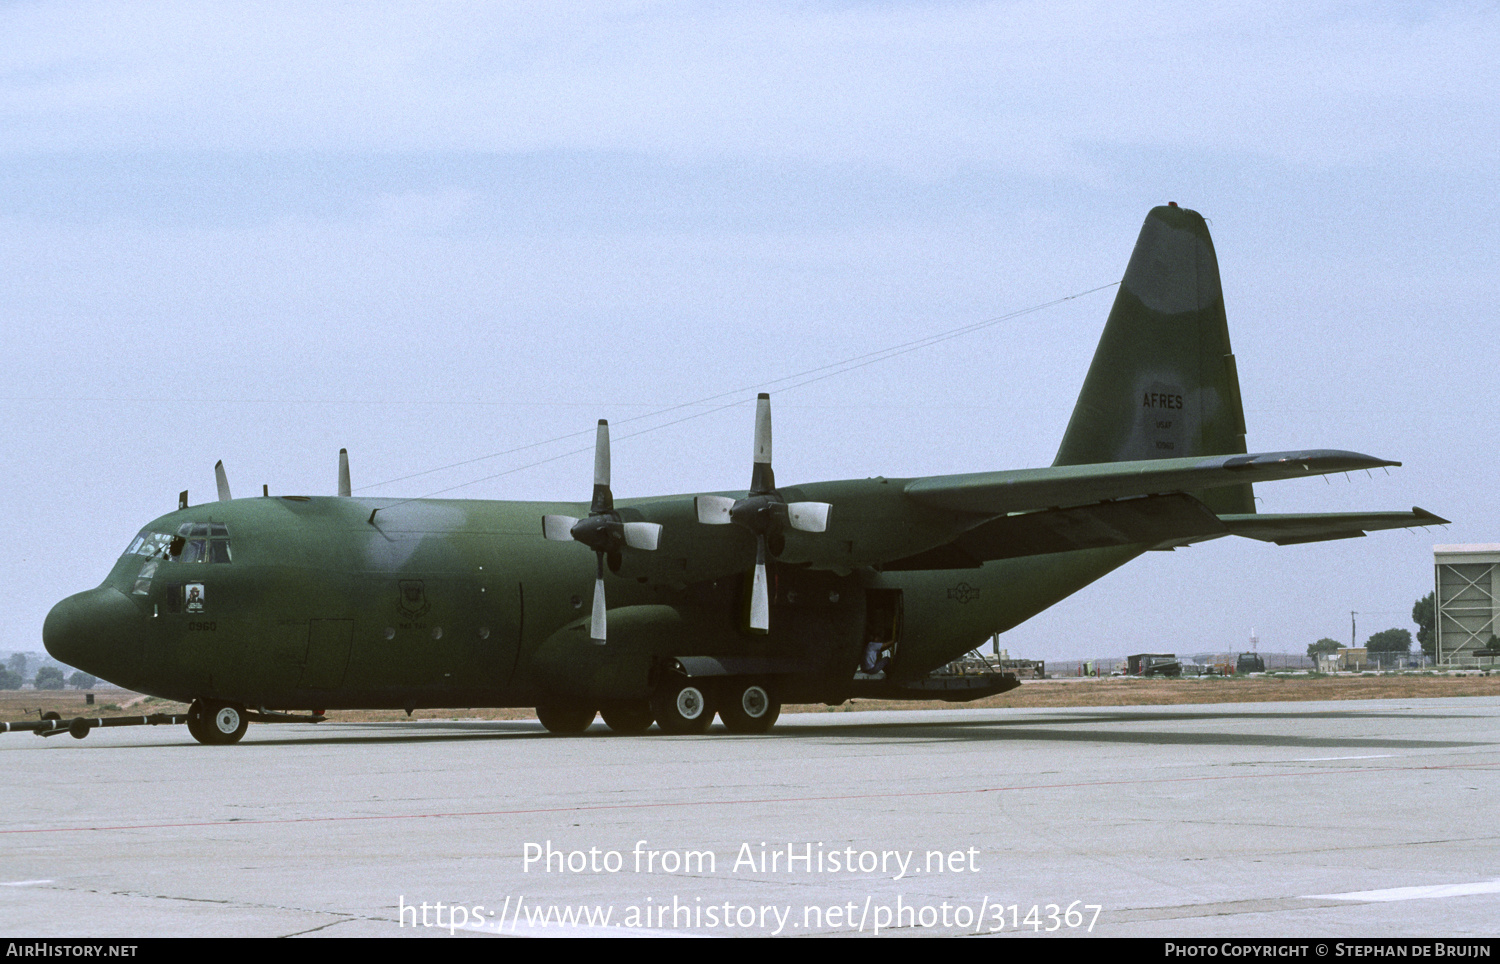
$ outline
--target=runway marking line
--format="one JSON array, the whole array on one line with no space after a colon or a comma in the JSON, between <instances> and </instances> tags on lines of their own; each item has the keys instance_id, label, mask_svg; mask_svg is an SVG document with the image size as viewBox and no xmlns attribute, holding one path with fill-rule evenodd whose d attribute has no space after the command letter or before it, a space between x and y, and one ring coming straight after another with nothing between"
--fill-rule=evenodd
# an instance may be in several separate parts
<instances>
[{"instance_id":1,"label":"runway marking line","mask_svg":"<svg viewBox=\"0 0 1500 964\"><path fill-rule=\"evenodd\" d=\"M1422 899L1429 899L1495 893L1500 892L1500 878L1476 883L1441 885L1425 885L1336 894L1308 895L1303 899L1325 899L1364 902L1387 902Z\"/></svg>"},{"instance_id":2,"label":"runway marking line","mask_svg":"<svg viewBox=\"0 0 1500 964\"><path fill-rule=\"evenodd\" d=\"M92 832L201 827L228 827L284 824L507 816L548 813L566 813L717 806L771 805L793 803L913 798L1062 789L1318 776L1497 768L1496 762L1433 766L1401 767L1396 766L1331 768L1262 774L1230 774L1209 776L1075 782L943 790L791 797L608 804L556 807L540 807L485 811L298 817L255 819L232 818L223 820L125 825L3 829L0 835L44 833Z\"/></svg>"}]
</instances>

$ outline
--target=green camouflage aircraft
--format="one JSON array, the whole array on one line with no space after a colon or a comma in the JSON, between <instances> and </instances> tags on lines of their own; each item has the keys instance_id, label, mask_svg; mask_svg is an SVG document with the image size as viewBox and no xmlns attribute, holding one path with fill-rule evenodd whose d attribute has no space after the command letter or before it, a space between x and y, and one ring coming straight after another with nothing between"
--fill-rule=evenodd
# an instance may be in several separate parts
<instances>
[{"instance_id":1,"label":"green camouflage aircraft","mask_svg":"<svg viewBox=\"0 0 1500 964\"><path fill-rule=\"evenodd\" d=\"M592 501L588 504L351 498L346 455L341 454L339 496L232 498L220 463L219 501L180 509L146 525L98 588L69 597L52 609L44 626L45 647L59 660L133 690L191 703L187 724L200 743L234 743L248 723L350 708L531 707L553 733L582 733L599 713L616 733L702 733L717 714L730 733L760 733L772 727L783 702L838 704L852 697L964 700L1018 686L1013 677L949 677L932 672L1142 554L1229 535L1287 544L1362 536L1368 531L1444 522L1421 508L1403 512L1272 515L1255 513L1253 483L1400 464L1356 453L1324 450L1247 454L1242 406L1212 241L1201 215L1173 205L1152 209L1143 227L1055 462L1052 467L909 479L869 478L778 487L772 471L769 398L759 396L749 491L614 501L609 487L608 425L599 422Z\"/></svg>"}]
</instances>

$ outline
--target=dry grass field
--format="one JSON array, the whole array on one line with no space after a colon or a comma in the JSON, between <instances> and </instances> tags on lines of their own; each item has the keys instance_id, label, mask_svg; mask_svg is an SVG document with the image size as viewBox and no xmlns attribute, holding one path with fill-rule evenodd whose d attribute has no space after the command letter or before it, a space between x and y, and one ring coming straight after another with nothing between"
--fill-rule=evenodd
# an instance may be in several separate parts
<instances>
[{"instance_id":1,"label":"dry grass field","mask_svg":"<svg viewBox=\"0 0 1500 964\"><path fill-rule=\"evenodd\" d=\"M965 704L860 700L832 708L820 704L787 706L783 712L843 712L853 710L982 707L1062 708L1111 706L1459 697L1500 695L1500 675L1468 675L1404 674L1343 676L1294 675L1180 679L1091 678L1031 681L1008 693ZM187 705L102 686L95 690L95 705L87 707L83 691L0 691L0 720L13 721L38 718L49 710L63 717L112 717L185 712ZM413 719L534 719L531 709L458 709L417 710ZM330 720L371 721L406 719L404 711L330 711Z\"/></svg>"},{"instance_id":2,"label":"dry grass field","mask_svg":"<svg viewBox=\"0 0 1500 964\"><path fill-rule=\"evenodd\" d=\"M44 712L57 712L64 720L80 716L92 718L147 715L153 713L180 713L185 711L186 704L146 697L133 692L105 686L94 689L95 705L86 705L85 692L70 689L57 691L38 691L32 690L0 691L0 721L39 720Z\"/></svg>"}]
</instances>

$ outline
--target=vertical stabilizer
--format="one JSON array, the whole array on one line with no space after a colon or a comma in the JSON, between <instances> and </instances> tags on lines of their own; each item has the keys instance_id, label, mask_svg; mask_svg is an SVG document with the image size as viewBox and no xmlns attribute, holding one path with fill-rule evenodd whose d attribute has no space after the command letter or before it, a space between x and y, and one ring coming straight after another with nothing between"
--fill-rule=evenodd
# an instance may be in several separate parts
<instances>
[{"instance_id":1,"label":"vertical stabilizer","mask_svg":"<svg viewBox=\"0 0 1500 964\"><path fill-rule=\"evenodd\" d=\"M1172 206L1154 208L1146 218L1054 464L1071 465L1246 452L1244 418L1234 357L1231 351L1216 256L1205 221L1197 212ZM1255 511L1251 486L1244 484L1197 493L1215 513L1250 513Z\"/></svg>"}]
</instances>

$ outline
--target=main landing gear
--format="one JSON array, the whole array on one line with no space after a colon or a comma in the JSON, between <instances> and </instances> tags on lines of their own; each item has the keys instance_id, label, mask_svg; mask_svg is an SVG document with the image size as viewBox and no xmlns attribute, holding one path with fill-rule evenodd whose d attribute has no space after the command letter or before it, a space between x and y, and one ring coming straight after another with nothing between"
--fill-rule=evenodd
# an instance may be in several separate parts
<instances>
[{"instance_id":1,"label":"main landing gear","mask_svg":"<svg viewBox=\"0 0 1500 964\"><path fill-rule=\"evenodd\" d=\"M726 728L733 734L761 734L769 731L779 716L781 705L769 683L752 680L735 683L731 681L726 698L720 706L719 715Z\"/></svg>"},{"instance_id":2,"label":"main landing gear","mask_svg":"<svg viewBox=\"0 0 1500 964\"><path fill-rule=\"evenodd\" d=\"M207 700L194 701L188 712L187 725L190 733L199 743L207 745L227 745L236 743L243 737L249 722L245 708L238 704Z\"/></svg>"},{"instance_id":3,"label":"main landing gear","mask_svg":"<svg viewBox=\"0 0 1500 964\"><path fill-rule=\"evenodd\" d=\"M550 732L561 735L575 735L583 733L592 723L597 711L593 707L586 704L564 703L553 703L536 706L536 710L539 721Z\"/></svg>"},{"instance_id":4,"label":"main landing gear","mask_svg":"<svg viewBox=\"0 0 1500 964\"><path fill-rule=\"evenodd\" d=\"M730 677L708 680L673 675L662 682L649 700L622 700L605 702L598 710L611 731L621 735L640 735L646 733L654 720L662 732L677 735L696 735L706 733L717 713L727 731L734 734L762 734L768 732L778 719L782 704L772 683L766 680ZM587 730L594 718L594 709L588 704L562 702L541 705L536 708L539 721L548 731L558 735L578 735Z\"/></svg>"},{"instance_id":5,"label":"main landing gear","mask_svg":"<svg viewBox=\"0 0 1500 964\"><path fill-rule=\"evenodd\" d=\"M623 735L640 735L646 733L656 718L648 700L622 700L605 703L601 708L601 715L612 732Z\"/></svg>"},{"instance_id":6,"label":"main landing gear","mask_svg":"<svg viewBox=\"0 0 1500 964\"><path fill-rule=\"evenodd\" d=\"M667 679L657 690L652 699L651 704L659 726L664 732L674 734L701 734L707 731L717 710L713 690L701 681L678 677Z\"/></svg>"}]
</instances>

